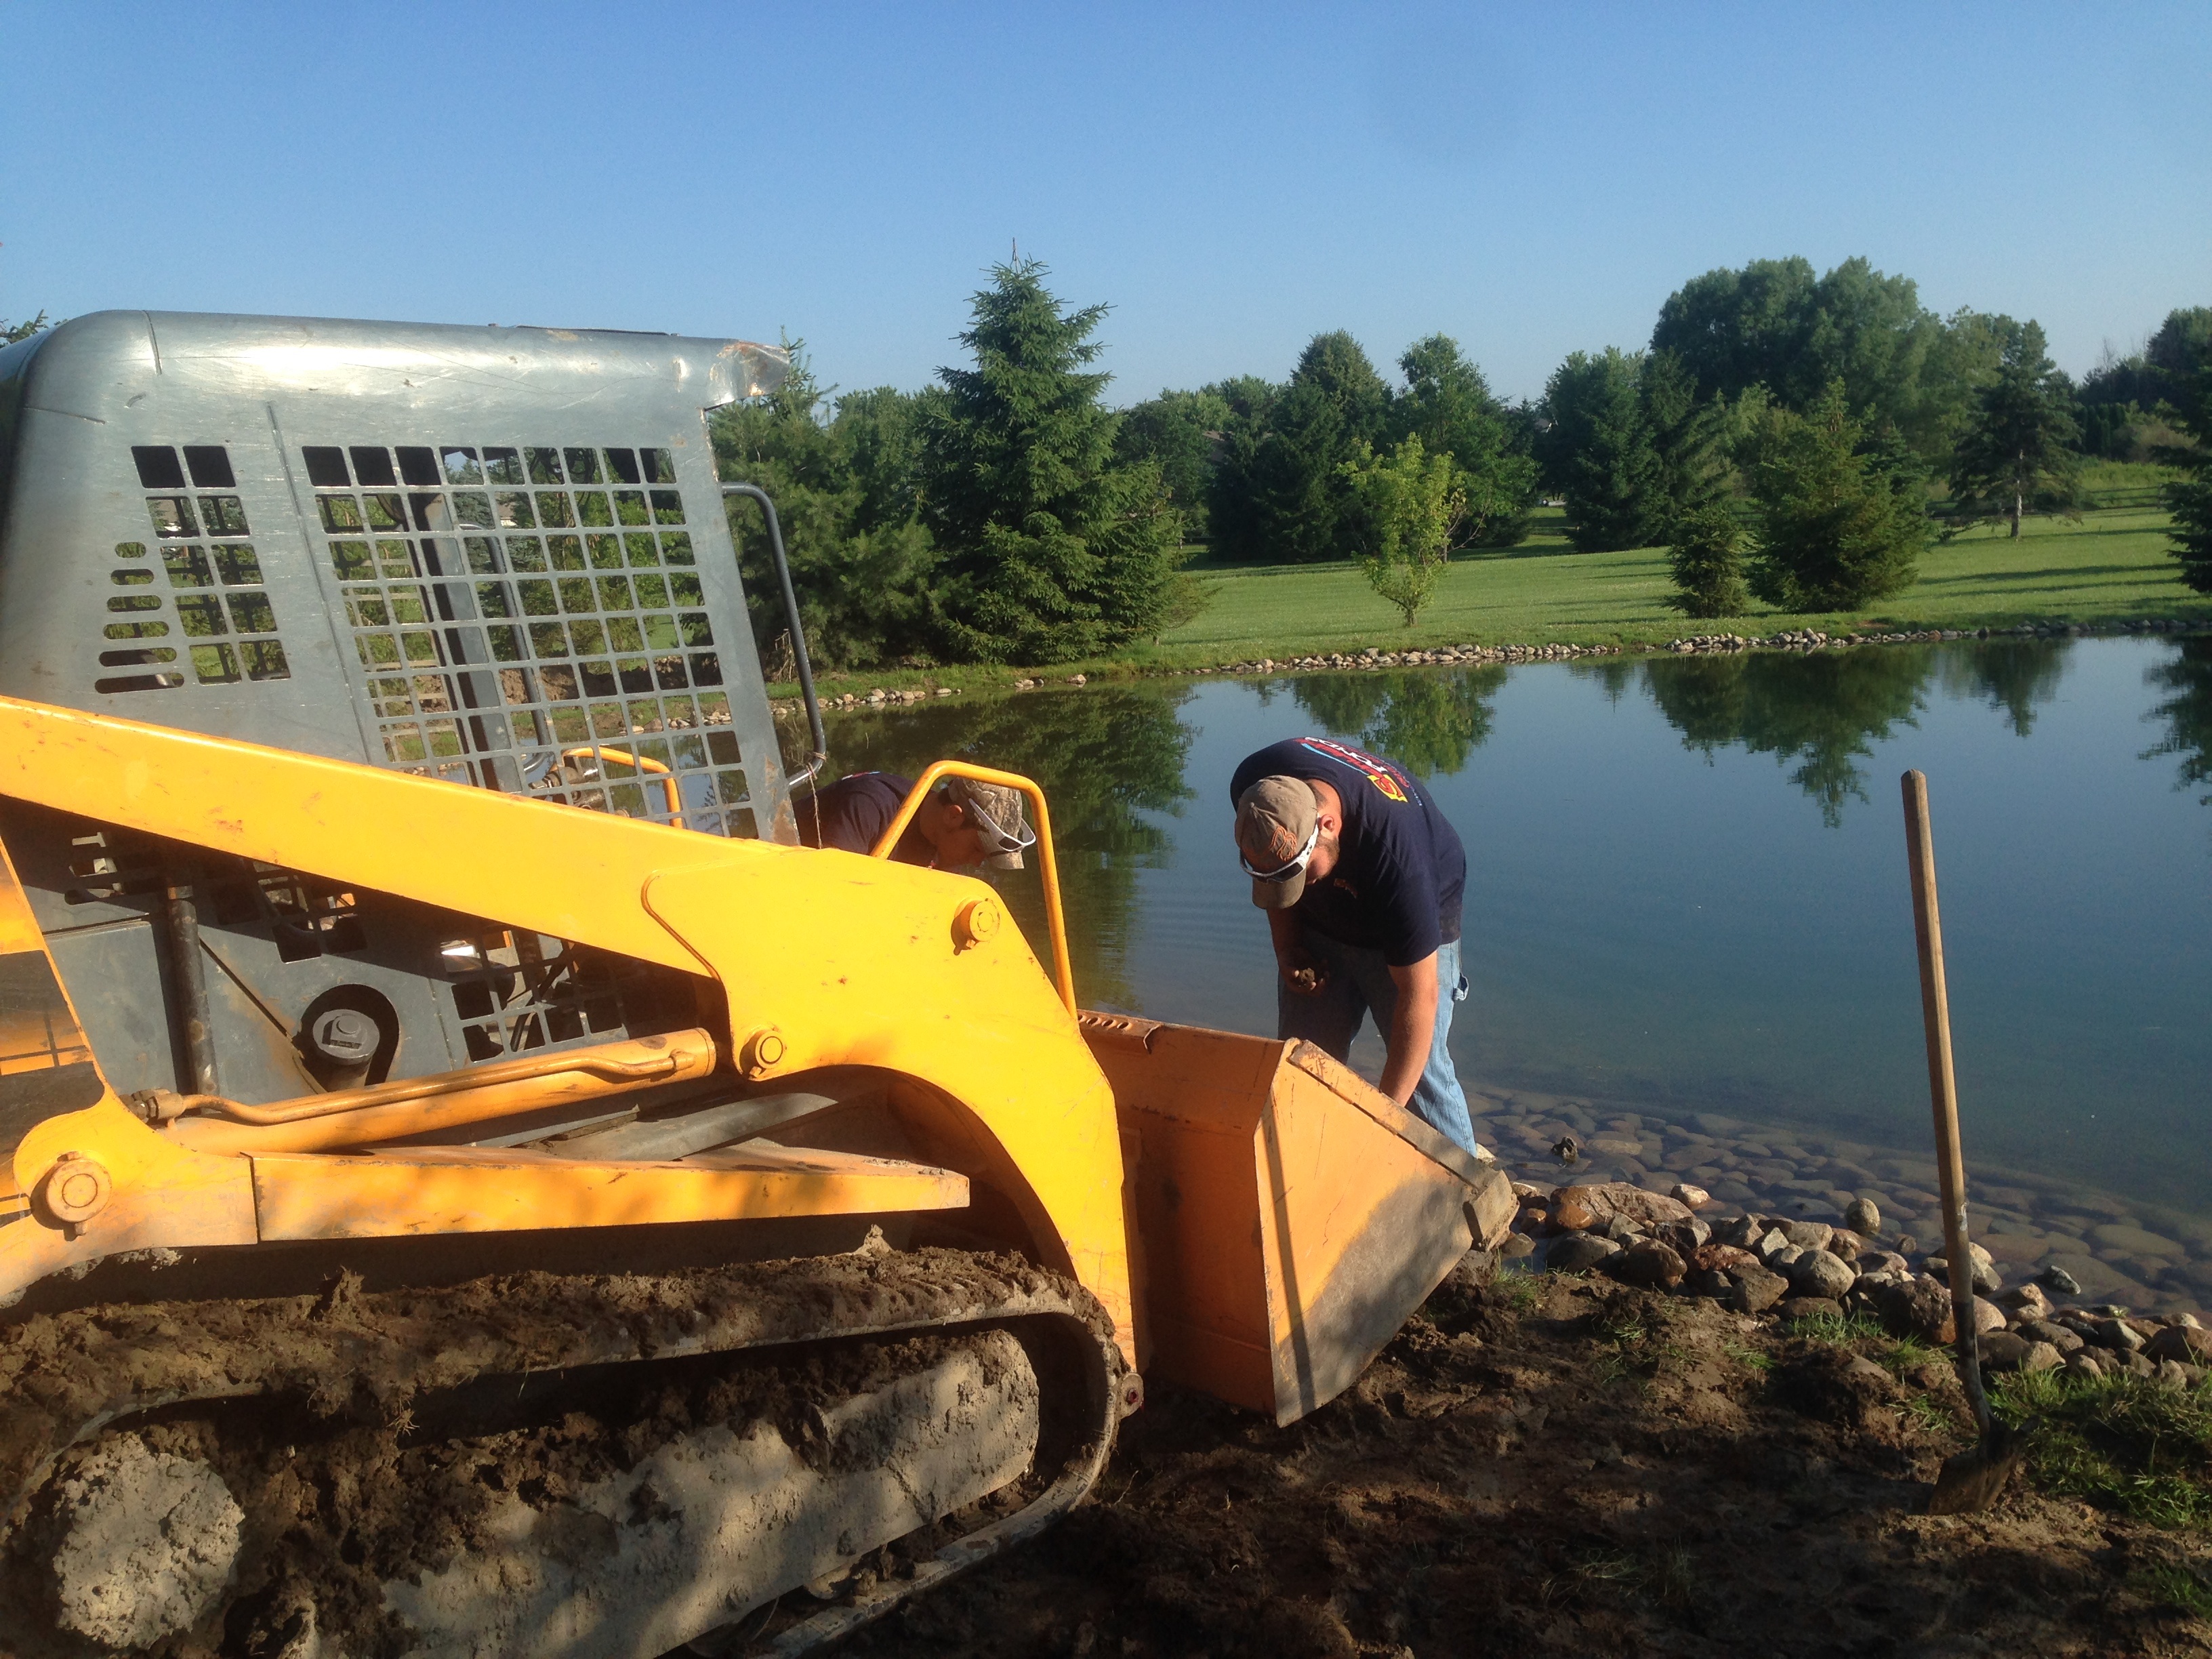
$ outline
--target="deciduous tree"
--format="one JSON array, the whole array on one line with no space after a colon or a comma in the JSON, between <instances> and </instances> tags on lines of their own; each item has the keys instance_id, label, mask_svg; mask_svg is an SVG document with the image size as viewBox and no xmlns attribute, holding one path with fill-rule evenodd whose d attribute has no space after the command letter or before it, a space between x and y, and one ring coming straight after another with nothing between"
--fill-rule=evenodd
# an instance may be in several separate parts
<instances>
[{"instance_id":1,"label":"deciduous tree","mask_svg":"<svg viewBox=\"0 0 2212 1659\"><path fill-rule=\"evenodd\" d=\"M1519 446L1479 367L1465 357L1456 341L1440 333L1415 343L1398 360L1407 389L1391 403L1389 428L1394 438L1418 435L1431 454L1449 454L1458 469L1468 501L1462 534L1467 546L1500 547L1515 545L1527 536L1536 491L1537 464Z\"/></svg>"},{"instance_id":2,"label":"deciduous tree","mask_svg":"<svg viewBox=\"0 0 2212 1659\"><path fill-rule=\"evenodd\" d=\"M1401 610L1406 626L1411 627L1440 579L1466 508L1466 495L1450 455L1427 453L1419 435L1409 435L1386 456L1378 456L1365 444L1341 470L1358 508L1362 540L1358 555L1360 568L1376 592Z\"/></svg>"}]
</instances>

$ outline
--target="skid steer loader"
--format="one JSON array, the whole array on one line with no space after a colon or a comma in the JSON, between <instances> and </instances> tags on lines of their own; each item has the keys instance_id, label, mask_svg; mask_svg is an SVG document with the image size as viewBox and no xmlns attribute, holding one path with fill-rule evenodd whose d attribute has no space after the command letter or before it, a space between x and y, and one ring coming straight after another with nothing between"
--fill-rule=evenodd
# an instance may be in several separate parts
<instances>
[{"instance_id":1,"label":"skid steer loader","mask_svg":"<svg viewBox=\"0 0 2212 1659\"><path fill-rule=\"evenodd\" d=\"M707 412L773 387L787 366L772 348L670 336L105 312L0 350L0 1649L27 1659L143 1651L304 1658L803 1652L1048 1524L1087 1492L1148 1377L1292 1420L1340 1392L1471 1243L1496 1241L1513 1207L1504 1180L1307 1046L1082 1012L1070 976L1046 799L1029 781L940 763L906 804L951 769L1014 784L1032 799L1053 945L1049 975L984 882L876 857L797 847L791 800L825 747L771 502L715 471ZM753 642L725 499L762 514L805 692L812 756L787 774Z\"/></svg>"}]
</instances>

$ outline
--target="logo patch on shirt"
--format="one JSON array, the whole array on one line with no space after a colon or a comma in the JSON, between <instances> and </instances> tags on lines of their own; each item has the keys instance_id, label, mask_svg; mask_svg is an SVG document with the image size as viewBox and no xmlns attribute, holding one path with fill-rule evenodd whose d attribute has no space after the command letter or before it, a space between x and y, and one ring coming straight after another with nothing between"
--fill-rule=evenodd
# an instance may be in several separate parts
<instances>
[{"instance_id":1,"label":"logo patch on shirt","mask_svg":"<svg viewBox=\"0 0 2212 1659\"><path fill-rule=\"evenodd\" d=\"M1397 769L1389 763L1334 741L1310 737L1299 739L1302 746L1360 773L1385 797L1403 805L1409 800L1406 781Z\"/></svg>"}]
</instances>

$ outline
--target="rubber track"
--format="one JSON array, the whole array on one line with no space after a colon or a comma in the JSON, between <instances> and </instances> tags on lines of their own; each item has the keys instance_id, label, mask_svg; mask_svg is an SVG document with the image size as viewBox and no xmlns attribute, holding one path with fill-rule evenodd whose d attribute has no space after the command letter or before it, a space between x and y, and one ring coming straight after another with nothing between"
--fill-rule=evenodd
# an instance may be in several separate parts
<instances>
[{"instance_id":1,"label":"rubber track","mask_svg":"<svg viewBox=\"0 0 2212 1659\"><path fill-rule=\"evenodd\" d=\"M1091 1490L1111 1451L1123 1364L1108 1316L1079 1285L1018 1257L927 1249L802 1258L658 1276L499 1275L446 1289L365 1292L346 1274L319 1297L85 1308L0 1328L0 1542L4 1542L61 1455L122 1418L177 1404L288 1394L304 1397L318 1414L368 1422L399 1420L421 1396L477 1379L1022 1319L1055 1318L1089 1334L1085 1414L1095 1426L1059 1479L1024 1510L959 1540L915 1570L779 1633L766 1650L793 1656L881 1617L908 1597L1042 1529Z\"/></svg>"}]
</instances>

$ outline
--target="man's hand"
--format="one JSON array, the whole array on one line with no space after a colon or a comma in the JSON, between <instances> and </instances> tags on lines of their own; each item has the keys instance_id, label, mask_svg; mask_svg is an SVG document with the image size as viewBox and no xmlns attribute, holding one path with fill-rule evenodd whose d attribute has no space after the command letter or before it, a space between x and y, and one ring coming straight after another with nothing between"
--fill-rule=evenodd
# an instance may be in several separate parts
<instances>
[{"instance_id":1,"label":"man's hand","mask_svg":"<svg viewBox=\"0 0 2212 1659\"><path fill-rule=\"evenodd\" d=\"M1422 961L1406 967L1391 966L1389 970L1397 994L1387 1038L1388 1048L1380 1088L1402 1108L1407 1104L1426 1066L1433 1041L1439 993L1437 957L1434 952Z\"/></svg>"},{"instance_id":2,"label":"man's hand","mask_svg":"<svg viewBox=\"0 0 2212 1659\"><path fill-rule=\"evenodd\" d=\"M1295 994L1310 995L1316 994L1328 983L1327 972L1304 945L1302 927L1291 910L1279 910L1267 912L1272 942L1282 979Z\"/></svg>"}]
</instances>

